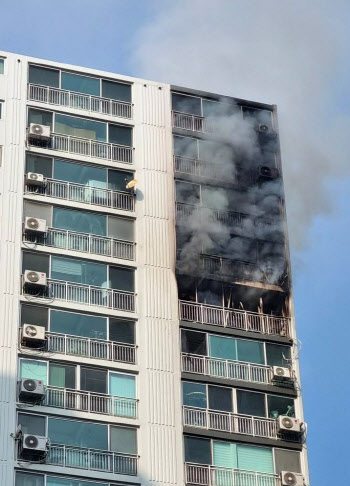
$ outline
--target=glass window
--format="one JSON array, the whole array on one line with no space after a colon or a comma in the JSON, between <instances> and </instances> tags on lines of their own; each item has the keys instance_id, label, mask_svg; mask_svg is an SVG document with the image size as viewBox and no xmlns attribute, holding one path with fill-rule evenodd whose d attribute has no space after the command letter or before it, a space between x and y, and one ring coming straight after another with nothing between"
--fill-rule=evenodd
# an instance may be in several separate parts
<instances>
[{"instance_id":1,"label":"glass window","mask_svg":"<svg viewBox=\"0 0 350 486\"><path fill-rule=\"evenodd\" d=\"M70 230L72 231L97 235L106 236L107 217L105 215L79 210L74 210L56 207L53 207L53 226L54 228Z\"/></svg>"},{"instance_id":2,"label":"glass window","mask_svg":"<svg viewBox=\"0 0 350 486\"><path fill-rule=\"evenodd\" d=\"M126 189L126 187L127 183L131 181L134 177L133 173L126 171L112 170L108 170L108 188L112 190L117 191L130 192L130 191Z\"/></svg>"},{"instance_id":3,"label":"glass window","mask_svg":"<svg viewBox=\"0 0 350 486\"><path fill-rule=\"evenodd\" d=\"M266 354L267 364L271 366L277 366L288 367L291 361L291 348L288 346L274 344L266 343Z\"/></svg>"},{"instance_id":4,"label":"glass window","mask_svg":"<svg viewBox=\"0 0 350 486\"><path fill-rule=\"evenodd\" d=\"M197 140L189 137L184 137L174 136L174 155L188 158L197 159L198 157L198 153Z\"/></svg>"},{"instance_id":5,"label":"glass window","mask_svg":"<svg viewBox=\"0 0 350 486\"><path fill-rule=\"evenodd\" d=\"M25 324L29 324L41 326L47 329L48 323L48 309L44 307L29 305L24 304L21 308L21 325Z\"/></svg>"},{"instance_id":6,"label":"glass window","mask_svg":"<svg viewBox=\"0 0 350 486\"><path fill-rule=\"evenodd\" d=\"M190 407L207 408L206 385L197 383L189 382L183 382L183 405L190 406Z\"/></svg>"},{"instance_id":7,"label":"glass window","mask_svg":"<svg viewBox=\"0 0 350 486\"><path fill-rule=\"evenodd\" d=\"M128 398L136 398L136 387L135 376L122 373L110 373L109 378L109 394L115 396L123 397Z\"/></svg>"},{"instance_id":8,"label":"glass window","mask_svg":"<svg viewBox=\"0 0 350 486\"><path fill-rule=\"evenodd\" d=\"M99 141L105 142L106 140L107 127L105 123L83 118L74 117L58 114L56 114L55 119L55 132L76 137Z\"/></svg>"},{"instance_id":9,"label":"glass window","mask_svg":"<svg viewBox=\"0 0 350 486\"><path fill-rule=\"evenodd\" d=\"M133 242L134 240L134 221L130 219L114 216L108 216L108 236L117 238L118 239Z\"/></svg>"},{"instance_id":10,"label":"glass window","mask_svg":"<svg viewBox=\"0 0 350 486\"><path fill-rule=\"evenodd\" d=\"M272 449L269 448L257 447L237 444L237 450L238 468L241 469L251 471L256 471L273 474L274 473L273 454Z\"/></svg>"},{"instance_id":11,"label":"glass window","mask_svg":"<svg viewBox=\"0 0 350 486\"><path fill-rule=\"evenodd\" d=\"M61 311L51 310L50 317L50 331L52 332L99 339L107 339L107 318L94 316Z\"/></svg>"},{"instance_id":12,"label":"glass window","mask_svg":"<svg viewBox=\"0 0 350 486\"><path fill-rule=\"evenodd\" d=\"M46 481L46 486L110 486L110 485L106 483L86 481L78 479L61 478L55 477L47 476Z\"/></svg>"},{"instance_id":13,"label":"glass window","mask_svg":"<svg viewBox=\"0 0 350 486\"><path fill-rule=\"evenodd\" d=\"M41 110L33 109L29 109L28 116L28 124L30 125L31 123L49 126L52 130L53 117L53 113L51 112Z\"/></svg>"},{"instance_id":14,"label":"glass window","mask_svg":"<svg viewBox=\"0 0 350 486\"><path fill-rule=\"evenodd\" d=\"M237 360L237 343L235 339L218 336L210 335L209 338L209 353L211 357L232 360Z\"/></svg>"},{"instance_id":15,"label":"glass window","mask_svg":"<svg viewBox=\"0 0 350 486\"><path fill-rule=\"evenodd\" d=\"M292 398L283 397L279 396L269 395L267 396L268 410L268 418L276 418L280 415L284 415L292 417L295 417L294 402Z\"/></svg>"},{"instance_id":16,"label":"glass window","mask_svg":"<svg viewBox=\"0 0 350 486\"><path fill-rule=\"evenodd\" d=\"M210 439L205 439L185 436L184 440L185 446L185 462L191 463L202 464L206 464L211 465L211 460Z\"/></svg>"},{"instance_id":17,"label":"glass window","mask_svg":"<svg viewBox=\"0 0 350 486\"><path fill-rule=\"evenodd\" d=\"M44 486L44 475L27 473L17 471L16 473L16 477L15 486Z\"/></svg>"},{"instance_id":18,"label":"glass window","mask_svg":"<svg viewBox=\"0 0 350 486\"><path fill-rule=\"evenodd\" d=\"M89 422L83 422L49 417L48 424L48 435L52 443L66 445L104 450L108 450L108 426Z\"/></svg>"},{"instance_id":19,"label":"glass window","mask_svg":"<svg viewBox=\"0 0 350 486\"><path fill-rule=\"evenodd\" d=\"M80 382L81 390L99 393L107 393L107 372L104 370L98 370L90 368L81 368L81 378Z\"/></svg>"},{"instance_id":20,"label":"glass window","mask_svg":"<svg viewBox=\"0 0 350 486\"><path fill-rule=\"evenodd\" d=\"M198 184L194 184L181 182L176 182L176 201L188 204L194 204L192 205L200 204L200 187Z\"/></svg>"},{"instance_id":21,"label":"glass window","mask_svg":"<svg viewBox=\"0 0 350 486\"><path fill-rule=\"evenodd\" d=\"M107 266L102 264L90 262L86 261L54 256L51 256L51 278L61 280L96 286L103 287L107 287Z\"/></svg>"},{"instance_id":22,"label":"glass window","mask_svg":"<svg viewBox=\"0 0 350 486\"><path fill-rule=\"evenodd\" d=\"M4 59L2 58L0 58L0 74L4 74Z\"/></svg>"},{"instance_id":23,"label":"glass window","mask_svg":"<svg viewBox=\"0 0 350 486\"><path fill-rule=\"evenodd\" d=\"M52 206L43 204L39 204L35 203L25 200L24 203L24 215L23 213L24 218L27 217L34 217L46 220L46 224L47 226L51 226L52 218Z\"/></svg>"},{"instance_id":24,"label":"glass window","mask_svg":"<svg viewBox=\"0 0 350 486\"><path fill-rule=\"evenodd\" d=\"M115 144L127 146L131 147L132 145L132 128L130 127L123 126L119 125L115 125L109 124L109 142Z\"/></svg>"},{"instance_id":25,"label":"glass window","mask_svg":"<svg viewBox=\"0 0 350 486\"><path fill-rule=\"evenodd\" d=\"M241 361L255 363L260 364L264 364L264 352L263 343L253 341L243 340L237 340L237 350L238 360Z\"/></svg>"},{"instance_id":26,"label":"glass window","mask_svg":"<svg viewBox=\"0 0 350 486\"><path fill-rule=\"evenodd\" d=\"M189 96L172 93L172 109L175 111L202 116L201 103L201 99L196 97Z\"/></svg>"},{"instance_id":27,"label":"glass window","mask_svg":"<svg viewBox=\"0 0 350 486\"><path fill-rule=\"evenodd\" d=\"M29 68L29 83L34 84L53 87L59 88L59 71L57 70L30 65Z\"/></svg>"},{"instance_id":28,"label":"glass window","mask_svg":"<svg viewBox=\"0 0 350 486\"><path fill-rule=\"evenodd\" d=\"M55 363L50 363L49 368L49 385L57 387L67 388L74 389L76 388L75 381L75 366L67 365L63 365Z\"/></svg>"},{"instance_id":29,"label":"glass window","mask_svg":"<svg viewBox=\"0 0 350 486\"><path fill-rule=\"evenodd\" d=\"M65 90L93 95L98 96L100 95L100 80L96 78L65 72L61 72L61 88Z\"/></svg>"},{"instance_id":30,"label":"glass window","mask_svg":"<svg viewBox=\"0 0 350 486\"><path fill-rule=\"evenodd\" d=\"M132 270L120 267L110 267L109 272L110 284L110 288L130 292L134 292L134 270Z\"/></svg>"},{"instance_id":31,"label":"glass window","mask_svg":"<svg viewBox=\"0 0 350 486\"><path fill-rule=\"evenodd\" d=\"M261 393L250 392L239 390L237 390L237 410L239 414L250 415L255 416L266 417L265 404L265 395Z\"/></svg>"},{"instance_id":32,"label":"glass window","mask_svg":"<svg viewBox=\"0 0 350 486\"><path fill-rule=\"evenodd\" d=\"M199 355L207 355L206 334L204 333L186 330L182 330L181 336L182 348L182 352L187 353Z\"/></svg>"},{"instance_id":33,"label":"glass window","mask_svg":"<svg viewBox=\"0 0 350 486\"><path fill-rule=\"evenodd\" d=\"M22 268L23 274L25 270L31 270L41 272L45 272L48 276L49 272L49 256L37 253L25 252L23 253Z\"/></svg>"},{"instance_id":34,"label":"glass window","mask_svg":"<svg viewBox=\"0 0 350 486\"><path fill-rule=\"evenodd\" d=\"M127 102L131 102L131 85L106 80L102 80L102 97Z\"/></svg>"},{"instance_id":35,"label":"glass window","mask_svg":"<svg viewBox=\"0 0 350 486\"><path fill-rule=\"evenodd\" d=\"M276 475L283 471L291 471L297 473L301 473L300 454L301 453L289 450L278 449L276 447L274 450L276 470Z\"/></svg>"},{"instance_id":36,"label":"glass window","mask_svg":"<svg viewBox=\"0 0 350 486\"><path fill-rule=\"evenodd\" d=\"M18 423L21 427L23 434L31 434L40 436L45 437L46 435L46 420L45 416L41 416L29 414L19 413L18 416Z\"/></svg>"},{"instance_id":37,"label":"glass window","mask_svg":"<svg viewBox=\"0 0 350 486\"><path fill-rule=\"evenodd\" d=\"M109 340L115 342L131 344L135 344L134 327L134 322L130 322L109 318Z\"/></svg>"},{"instance_id":38,"label":"glass window","mask_svg":"<svg viewBox=\"0 0 350 486\"><path fill-rule=\"evenodd\" d=\"M54 178L59 180L66 181L93 187L103 188L107 187L106 179L107 177L107 173L106 169L89 166L72 162L67 160L55 159L54 164Z\"/></svg>"},{"instance_id":39,"label":"glass window","mask_svg":"<svg viewBox=\"0 0 350 486\"><path fill-rule=\"evenodd\" d=\"M33 379L41 381L46 385L47 383L47 363L43 361L20 359L20 379Z\"/></svg>"},{"instance_id":40,"label":"glass window","mask_svg":"<svg viewBox=\"0 0 350 486\"><path fill-rule=\"evenodd\" d=\"M116 452L127 454L137 454L137 433L136 429L124 427L110 427L110 450Z\"/></svg>"},{"instance_id":41,"label":"glass window","mask_svg":"<svg viewBox=\"0 0 350 486\"><path fill-rule=\"evenodd\" d=\"M213 464L216 466L228 468L237 468L237 457L236 444L228 442L213 441ZM225 473L223 470L222 472L218 471L219 476L221 473L223 478L219 478L223 480L222 486L227 486L231 483L227 483L227 479L225 482Z\"/></svg>"},{"instance_id":42,"label":"glass window","mask_svg":"<svg viewBox=\"0 0 350 486\"><path fill-rule=\"evenodd\" d=\"M48 178L52 178L52 159L48 157L43 157L32 154L27 154L26 159L26 173L30 172L43 174L43 176Z\"/></svg>"},{"instance_id":43,"label":"glass window","mask_svg":"<svg viewBox=\"0 0 350 486\"><path fill-rule=\"evenodd\" d=\"M221 411L232 412L233 410L232 393L232 389L218 386L208 386L209 408L211 410L217 410Z\"/></svg>"},{"instance_id":44,"label":"glass window","mask_svg":"<svg viewBox=\"0 0 350 486\"><path fill-rule=\"evenodd\" d=\"M2 119L2 113L3 109L2 111L3 106L3 102L0 102L0 119Z\"/></svg>"}]
</instances>

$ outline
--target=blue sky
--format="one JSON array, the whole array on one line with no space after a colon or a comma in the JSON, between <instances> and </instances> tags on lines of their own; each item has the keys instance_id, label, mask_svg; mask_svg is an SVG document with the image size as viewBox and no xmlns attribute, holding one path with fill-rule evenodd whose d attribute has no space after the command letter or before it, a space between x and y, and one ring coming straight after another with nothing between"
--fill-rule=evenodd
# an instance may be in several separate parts
<instances>
[{"instance_id":1,"label":"blue sky","mask_svg":"<svg viewBox=\"0 0 350 486\"><path fill-rule=\"evenodd\" d=\"M346 49L350 40L345 28L350 16L350 9L345 1L327 2L323 0L295 1L291 7L280 0L252 1L248 6L242 0L191 1L149 0L47 0L15 1L1 0L0 49L47 59L137 76L143 76L248 98L278 103L288 206L289 231L293 244L292 254L294 289L298 334L303 345L300 357L306 419L309 425L308 445L312 485L345 484L347 457L347 399L350 395L350 381L347 373L348 323L348 309L350 226L348 142L349 102L342 101L349 96L350 76Z\"/></svg>"}]
</instances>

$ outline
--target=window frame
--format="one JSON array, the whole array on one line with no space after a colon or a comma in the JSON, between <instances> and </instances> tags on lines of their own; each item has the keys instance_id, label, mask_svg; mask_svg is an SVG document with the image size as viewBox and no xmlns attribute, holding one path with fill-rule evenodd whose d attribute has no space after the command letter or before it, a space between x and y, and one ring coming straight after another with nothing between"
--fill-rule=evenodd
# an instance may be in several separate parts
<instances>
[{"instance_id":1,"label":"window frame","mask_svg":"<svg viewBox=\"0 0 350 486\"><path fill-rule=\"evenodd\" d=\"M16 479L17 473L28 475L42 476L43 480L43 486L47 486L47 479L53 478L62 479L70 481L77 481L79 484L79 481L84 481L84 483L91 484L99 486L118 486L118 483L112 483L109 481L97 480L93 480L89 478L77 477L69 477L60 475L43 472L15 469L15 486L16 484Z\"/></svg>"}]
</instances>

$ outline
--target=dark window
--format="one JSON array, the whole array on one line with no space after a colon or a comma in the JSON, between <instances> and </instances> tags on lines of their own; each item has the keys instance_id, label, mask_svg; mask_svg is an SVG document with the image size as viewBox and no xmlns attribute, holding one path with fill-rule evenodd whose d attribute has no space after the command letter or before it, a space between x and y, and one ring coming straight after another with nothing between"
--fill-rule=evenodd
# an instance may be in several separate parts
<instances>
[{"instance_id":1,"label":"dark window","mask_svg":"<svg viewBox=\"0 0 350 486\"><path fill-rule=\"evenodd\" d=\"M181 156L183 157L197 159L198 155L197 140L189 137L184 137L174 136L174 154L177 156Z\"/></svg>"},{"instance_id":2,"label":"dark window","mask_svg":"<svg viewBox=\"0 0 350 486\"><path fill-rule=\"evenodd\" d=\"M45 272L49 276L49 269L50 265L49 263L50 259L49 255L45 255L37 253L23 252L22 268L23 274L25 270L31 270L41 272Z\"/></svg>"},{"instance_id":3,"label":"dark window","mask_svg":"<svg viewBox=\"0 0 350 486\"><path fill-rule=\"evenodd\" d=\"M280 415L285 415L293 417L295 416L294 407L294 400L290 398L271 395L267 395L268 411L268 416L271 418L276 418Z\"/></svg>"},{"instance_id":4,"label":"dark window","mask_svg":"<svg viewBox=\"0 0 350 486\"><path fill-rule=\"evenodd\" d=\"M46 420L44 416L41 416L28 414L18 413L18 424L21 425L21 429L23 434L31 434L40 436L45 437L46 435Z\"/></svg>"},{"instance_id":5,"label":"dark window","mask_svg":"<svg viewBox=\"0 0 350 486\"><path fill-rule=\"evenodd\" d=\"M52 178L52 158L37 156L33 154L27 154L26 161L26 173L30 172L43 174L45 177Z\"/></svg>"},{"instance_id":6,"label":"dark window","mask_svg":"<svg viewBox=\"0 0 350 486\"><path fill-rule=\"evenodd\" d=\"M109 267L110 288L115 289L121 290L123 291L134 292L134 270L132 270L120 267Z\"/></svg>"},{"instance_id":7,"label":"dark window","mask_svg":"<svg viewBox=\"0 0 350 486\"><path fill-rule=\"evenodd\" d=\"M209 386L208 394L209 396L209 409L229 412L233 412L232 397L232 390L229 388L214 386Z\"/></svg>"},{"instance_id":8,"label":"dark window","mask_svg":"<svg viewBox=\"0 0 350 486\"><path fill-rule=\"evenodd\" d=\"M44 475L27 473L17 471L16 473L16 477L15 486L44 486Z\"/></svg>"},{"instance_id":9,"label":"dark window","mask_svg":"<svg viewBox=\"0 0 350 486\"><path fill-rule=\"evenodd\" d=\"M109 142L115 144L122 145L130 147L132 146L132 129L133 128L119 125L113 125L109 124Z\"/></svg>"},{"instance_id":10,"label":"dark window","mask_svg":"<svg viewBox=\"0 0 350 486\"><path fill-rule=\"evenodd\" d=\"M124 427L111 427L110 432L110 450L116 452L127 454L137 454L137 433L136 429Z\"/></svg>"},{"instance_id":11,"label":"dark window","mask_svg":"<svg viewBox=\"0 0 350 486\"><path fill-rule=\"evenodd\" d=\"M211 458L210 441L209 439L205 439L190 437L184 437L185 447L185 462L191 463L206 464L211 465Z\"/></svg>"},{"instance_id":12,"label":"dark window","mask_svg":"<svg viewBox=\"0 0 350 486\"><path fill-rule=\"evenodd\" d=\"M200 204L200 186L196 184L187 183L181 182L176 182L176 201L189 204Z\"/></svg>"},{"instance_id":13,"label":"dark window","mask_svg":"<svg viewBox=\"0 0 350 486\"><path fill-rule=\"evenodd\" d=\"M201 103L201 99L196 97L189 96L177 94L172 94L172 109L175 111L201 116L202 114Z\"/></svg>"},{"instance_id":14,"label":"dark window","mask_svg":"<svg viewBox=\"0 0 350 486\"><path fill-rule=\"evenodd\" d=\"M135 344L134 327L134 322L130 322L109 318L109 340L111 341L130 344Z\"/></svg>"},{"instance_id":15,"label":"dark window","mask_svg":"<svg viewBox=\"0 0 350 486\"><path fill-rule=\"evenodd\" d=\"M104 80L102 80L102 97L131 103L131 85L121 83Z\"/></svg>"},{"instance_id":16,"label":"dark window","mask_svg":"<svg viewBox=\"0 0 350 486\"><path fill-rule=\"evenodd\" d=\"M107 372L105 371L97 370L89 368L81 368L81 390L99 393L107 393Z\"/></svg>"},{"instance_id":17,"label":"dark window","mask_svg":"<svg viewBox=\"0 0 350 486\"><path fill-rule=\"evenodd\" d=\"M198 302L206 304L212 305L223 306L223 294L222 287L221 283L215 281L207 280L203 280L198 287Z\"/></svg>"},{"instance_id":18,"label":"dark window","mask_svg":"<svg viewBox=\"0 0 350 486\"><path fill-rule=\"evenodd\" d=\"M261 393L248 392L239 390L237 392L237 410L239 414L250 415L255 416L266 417L265 406L265 395Z\"/></svg>"},{"instance_id":19,"label":"dark window","mask_svg":"<svg viewBox=\"0 0 350 486\"><path fill-rule=\"evenodd\" d=\"M183 382L183 405L199 408L207 408L206 385L198 383L188 382Z\"/></svg>"},{"instance_id":20,"label":"dark window","mask_svg":"<svg viewBox=\"0 0 350 486\"><path fill-rule=\"evenodd\" d=\"M130 192L126 187L127 183L131 181L134 177L133 173L125 171L113 170L108 170L108 187L109 189L117 191Z\"/></svg>"},{"instance_id":21,"label":"dark window","mask_svg":"<svg viewBox=\"0 0 350 486\"><path fill-rule=\"evenodd\" d=\"M275 458L275 471L278 475L282 471L291 471L297 473L301 473L300 454L301 453L288 450L284 450L275 448L274 450Z\"/></svg>"},{"instance_id":22,"label":"dark window","mask_svg":"<svg viewBox=\"0 0 350 486\"><path fill-rule=\"evenodd\" d=\"M48 308L37 306L23 304L21 308L21 325L25 324L29 324L41 326L47 329L48 323Z\"/></svg>"},{"instance_id":23,"label":"dark window","mask_svg":"<svg viewBox=\"0 0 350 486\"><path fill-rule=\"evenodd\" d=\"M29 109L28 116L28 124L30 125L31 123L49 126L52 130L53 118L53 113L51 112L40 110L33 109Z\"/></svg>"},{"instance_id":24,"label":"dark window","mask_svg":"<svg viewBox=\"0 0 350 486\"><path fill-rule=\"evenodd\" d=\"M98 96L100 95L100 79L94 78L88 76L73 74L75 73L61 72L61 88L67 90L87 94Z\"/></svg>"},{"instance_id":25,"label":"dark window","mask_svg":"<svg viewBox=\"0 0 350 486\"><path fill-rule=\"evenodd\" d=\"M63 365L55 363L50 363L49 368L49 385L64 388L75 389L75 366L67 365Z\"/></svg>"},{"instance_id":26,"label":"dark window","mask_svg":"<svg viewBox=\"0 0 350 486\"><path fill-rule=\"evenodd\" d=\"M273 344L266 343L266 350L267 364L271 366L279 366L286 367L290 364L291 356L291 348L288 346Z\"/></svg>"},{"instance_id":27,"label":"dark window","mask_svg":"<svg viewBox=\"0 0 350 486\"><path fill-rule=\"evenodd\" d=\"M29 66L29 83L34 84L53 87L59 88L59 71L57 70L45 68L37 66Z\"/></svg>"},{"instance_id":28,"label":"dark window","mask_svg":"<svg viewBox=\"0 0 350 486\"><path fill-rule=\"evenodd\" d=\"M206 333L204 333L186 330L182 330L181 338L182 346L182 352L194 354L199 355L207 355Z\"/></svg>"}]
</instances>

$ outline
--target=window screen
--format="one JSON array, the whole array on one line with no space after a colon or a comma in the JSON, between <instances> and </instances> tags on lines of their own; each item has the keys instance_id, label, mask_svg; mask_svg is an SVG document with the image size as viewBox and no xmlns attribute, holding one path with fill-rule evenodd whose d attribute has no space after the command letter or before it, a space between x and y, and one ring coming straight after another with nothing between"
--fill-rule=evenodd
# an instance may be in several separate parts
<instances>
[{"instance_id":1,"label":"window screen","mask_svg":"<svg viewBox=\"0 0 350 486\"><path fill-rule=\"evenodd\" d=\"M290 450L284 450L275 448L274 451L275 458L276 472L278 475L282 471L291 471L297 473L301 473L300 454L299 452L295 452Z\"/></svg>"},{"instance_id":2,"label":"window screen","mask_svg":"<svg viewBox=\"0 0 350 486\"><path fill-rule=\"evenodd\" d=\"M130 219L114 216L108 216L108 235L117 239L133 242L134 240L134 221Z\"/></svg>"},{"instance_id":3,"label":"window screen","mask_svg":"<svg viewBox=\"0 0 350 486\"><path fill-rule=\"evenodd\" d=\"M132 145L132 128L130 127L123 126L119 125L115 125L109 124L109 142L114 144L127 146L131 147Z\"/></svg>"},{"instance_id":4,"label":"window screen","mask_svg":"<svg viewBox=\"0 0 350 486\"><path fill-rule=\"evenodd\" d=\"M127 454L137 454L137 433L136 429L123 427L111 427L110 432L110 450L116 452Z\"/></svg>"},{"instance_id":5,"label":"window screen","mask_svg":"<svg viewBox=\"0 0 350 486\"><path fill-rule=\"evenodd\" d=\"M59 71L57 70L36 66L31 65L29 68L29 83L34 84L53 87L59 88Z\"/></svg>"}]
</instances>

